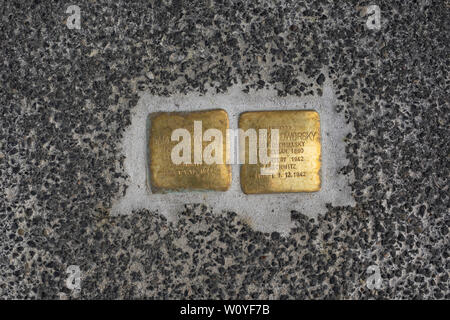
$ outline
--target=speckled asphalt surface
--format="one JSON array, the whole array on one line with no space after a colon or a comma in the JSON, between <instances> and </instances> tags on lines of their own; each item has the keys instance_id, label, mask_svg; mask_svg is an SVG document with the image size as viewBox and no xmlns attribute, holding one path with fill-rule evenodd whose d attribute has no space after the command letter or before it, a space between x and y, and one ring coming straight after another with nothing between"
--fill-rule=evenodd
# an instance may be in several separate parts
<instances>
[{"instance_id":1,"label":"speckled asphalt surface","mask_svg":"<svg viewBox=\"0 0 450 320\"><path fill-rule=\"evenodd\" d=\"M0 106L0 298L156 298L331 299L406 298L449 299L449 97L449 1L311 1L238 1L232 0L190 1L172 0L171 5L161 1L2 1L0 9ZM291 212L296 226L287 237L255 231L239 218L239 212L217 215L202 204L187 207L172 224L161 215L143 210L122 216L109 215L113 200L124 194L127 184L119 143L141 91L159 95L214 90L224 92L235 83L242 83L245 91L274 88L282 95L319 95L324 78L330 77L339 100L338 109L356 129L346 140L346 153L350 163L341 172L356 175L351 187L356 207L332 207L317 219L309 219L303 212ZM358 10L369 3L381 6L382 30L368 30ZM81 7L81 30L70 30L65 26L66 8L73 3ZM78 265L82 273L81 292L73 292L66 287L68 265ZM379 266L383 283L382 288L370 290L366 285L368 266Z\"/></svg>"}]
</instances>

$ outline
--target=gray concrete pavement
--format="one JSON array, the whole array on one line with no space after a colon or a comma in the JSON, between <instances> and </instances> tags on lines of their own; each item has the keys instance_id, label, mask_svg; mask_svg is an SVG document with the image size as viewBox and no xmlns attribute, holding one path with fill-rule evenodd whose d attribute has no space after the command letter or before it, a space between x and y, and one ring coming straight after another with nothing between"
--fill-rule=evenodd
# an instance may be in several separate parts
<instances>
[{"instance_id":1,"label":"gray concrete pavement","mask_svg":"<svg viewBox=\"0 0 450 320\"><path fill-rule=\"evenodd\" d=\"M449 163L449 47L449 1L370 1L197 1L73 1L4 1L0 9L0 107L0 298L197 298L288 299L449 298L449 200L448 189ZM125 195L131 180L125 169L121 143L141 95L225 94L238 85L245 94L274 89L279 96L321 99L324 83L330 83L336 96L335 110L354 128L343 143L348 164L339 169L342 175L355 177L349 185L355 206L323 204L325 211L313 218L307 209L289 212L290 230L285 234L259 231L238 211L219 214L204 203L187 206L169 221L162 214L144 209L112 216L113 202ZM376 3L381 9L381 30L367 29L363 6ZM66 22L68 5L80 6L81 29L69 29ZM71 264L80 267L80 291L67 284ZM379 269L383 286L370 289L370 265Z\"/></svg>"}]
</instances>

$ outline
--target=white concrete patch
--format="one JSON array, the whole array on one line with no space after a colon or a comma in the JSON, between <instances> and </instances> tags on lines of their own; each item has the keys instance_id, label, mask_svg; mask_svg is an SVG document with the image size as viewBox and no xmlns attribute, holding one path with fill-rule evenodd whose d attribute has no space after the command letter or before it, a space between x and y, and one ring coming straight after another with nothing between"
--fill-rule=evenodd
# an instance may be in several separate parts
<instances>
[{"instance_id":1,"label":"white concrete patch","mask_svg":"<svg viewBox=\"0 0 450 320\"><path fill-rule=\"evenodd\" d=\"M278 97L276 91L262 90L247 94L242 92L242 87L235 86L226 94L209 94L202 96L193 94L168 97L152 96L144 92L132 116L132 122L124 136L122 143L125 157L125 169L130 178L126 195L113 204L112 214L129 214L132 210L146 208L152 211L157 211L173 221L177 213L183 210L185 204L203 203L211 207L216 214L225 211L234 211L253 226L257 230L265 232L277 231L286 235L291 229L290 211L295 210L313 218L326 211L326 203L336 206L354 205L354 200L351 196L348 177L338 173L339 169L347 164L344 138L353 128L345 122L344 115L335 112L336 98L330 83L324 82L323 97ZM237 128L239 114L246 111L277 110L296 110L309 109L319 111L321 122L322 150L322 186L320 191L313 193L291 193L247 195L242 192L240 186L239 165L232 165L232 185L227 192L194 192L159 194L152 194L147 185L147 117L149 113L161 111L193 111L213 109L225 109L230 117L230 128Z\"/></svg>"}]
</instances>

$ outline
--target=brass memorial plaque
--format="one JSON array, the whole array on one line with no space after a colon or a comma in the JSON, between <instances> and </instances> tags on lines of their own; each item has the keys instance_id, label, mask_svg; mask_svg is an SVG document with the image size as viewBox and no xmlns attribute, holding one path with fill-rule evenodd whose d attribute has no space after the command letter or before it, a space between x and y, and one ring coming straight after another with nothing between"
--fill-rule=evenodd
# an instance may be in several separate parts
<instances>
[{"instance_id":1,"label":"brass memorial plaque","mask_svg":"<svg viewBox=\"0 0 450 320\"><path fill-rule=\"evenodd\" d=\"M321 154L320 121L319 114L315 111L304 110L300 111L272 111L248 112L241 114L239 121L239 128L244 130L253 129L257 131L261 129L267 129L267 155L271 150L271 129L279 129L278 166L277 171L267 175L261 175L261 168L270 166L261 162L258 154L257 164L249 164L248 160L249 148L249 139L245 138L245 162L241 167L240 177L242 190L247 194L281 193L288 192L312 192L320 190L321 184ZM258 144L260 139L258 134Z\"/></svg>"},{"instance_id":2,"label":"brass memorial plaque","mask_svg":"<svg viewBox=\"0 0 450 320\"><path fill-rule=\"evenodd\" d=\"M223 110L212 110L208 111L188 112L162 112L149 114L149 158L150 186L153 193L164 193L174 191L190 191L203 190L226 191L231 183L231 170L230 165L226 163L226 145L225 141L226 131L229 127L229 121L227 113ZM217 160L211 163L209 159Z\"/></svg>"}]
</instances>

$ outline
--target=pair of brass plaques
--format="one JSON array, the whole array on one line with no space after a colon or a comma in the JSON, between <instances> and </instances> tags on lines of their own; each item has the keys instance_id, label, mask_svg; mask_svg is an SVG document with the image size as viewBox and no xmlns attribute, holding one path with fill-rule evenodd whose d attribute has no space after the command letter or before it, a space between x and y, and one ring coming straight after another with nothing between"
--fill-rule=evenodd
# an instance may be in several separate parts
<instances>
[{"instance_id":1,"label":"pair of brass plaques","mask_svg":"<svg viewBox=\"0 0 450 320\"><path fill-rule=\"evenodd\" d=\"M209 110L194 112L162 112L149 114L149 164L150 186L153 193L163 193L177 191L196 191L200 190L227 191L231 184L230 148L225 139L232 137L227 132L229 125L228 115L225 110ZM278 129L278 143L277 170L268 174L262 174L262 169L271 166L262 160L258 152L256 161L249 162L250 148L249 139L245 139L245 160L241 165L240 180L243 193L250 194L281 193L288 192L312 192L320 190L321 184L320 170L321 164L320 119L317 111L303 110L300 111L269 111L247 112L240 115L238 128L246 132L250 129L257 133L257 141L261 148L261 142L265 142L268 155L271 151L271 142L273 129ZM208 164L206 158L210 154L216 159L215 163ZM259 133L267 129L267 139L262 141ZM174 161L174 156L183 158L185 162ZM180 147L180 142L184 142L184 149ZM211 148L214 142L217 148Z\"/></svg>"}]
</instances>

